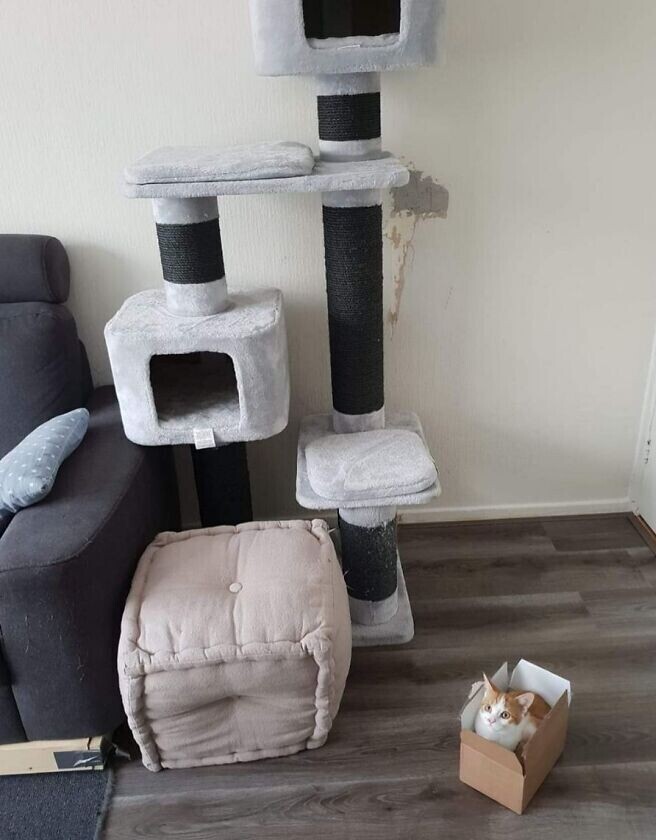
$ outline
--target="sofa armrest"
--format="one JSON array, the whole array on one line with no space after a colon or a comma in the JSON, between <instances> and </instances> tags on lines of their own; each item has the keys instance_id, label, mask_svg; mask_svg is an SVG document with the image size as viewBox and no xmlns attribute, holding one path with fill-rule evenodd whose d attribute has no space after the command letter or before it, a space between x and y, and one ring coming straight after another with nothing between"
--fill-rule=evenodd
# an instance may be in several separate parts
<instances>
[{"instance_id":1,"label":"sofa armrest","mask_svg":"<svg viewBox=\"0 0 656 840\"><path fill-rule=\"evenodd\" d=\"M178 528L178 499L170 448L141 448L125 439L113 387L96 389L87 405L90 412L90 428L80 447L62 464L52 491L44 501L17 513L0 541L0 623L4 638L4 651L12 678L14 696L28 739L63 738L99 734L120 723L122 713L117 684L115 661L121 615L134 568L145 547L158 531Z\"/></svg>"}]
</instances>

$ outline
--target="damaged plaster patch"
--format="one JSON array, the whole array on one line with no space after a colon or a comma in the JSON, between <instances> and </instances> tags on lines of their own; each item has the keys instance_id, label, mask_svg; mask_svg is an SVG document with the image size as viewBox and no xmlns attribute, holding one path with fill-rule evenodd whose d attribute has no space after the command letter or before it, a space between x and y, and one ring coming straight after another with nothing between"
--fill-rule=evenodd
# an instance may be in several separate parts
<instances>
[{"instance_id":1,"label":"damaged plaster patch","mask_svg":"<svg viewBox=\"0 0 656 840\"><path fill-rule=\"evenodd\" d=\"M393 253L394 296L387 318L393 329L398 322L402 297L408 273L414 259L414 238L419 220L447 217L449 198L448 190L420 170L414 169L410 163L410 179L407 185L392 191L392 209L384 235L392 243Z\"/></svg>"}]
</instances>

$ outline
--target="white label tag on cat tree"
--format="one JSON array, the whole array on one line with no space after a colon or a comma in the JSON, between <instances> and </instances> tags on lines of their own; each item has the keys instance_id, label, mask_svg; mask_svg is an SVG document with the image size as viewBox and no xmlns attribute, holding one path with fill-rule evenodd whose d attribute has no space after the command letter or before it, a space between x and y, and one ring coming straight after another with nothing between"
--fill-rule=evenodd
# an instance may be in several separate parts
<instances>
[{"instance_id":1,"label":"white label tag on cat tree","mask_svg":"<svg viewBox=\"0 0 656 840\"><path fill-rule=\"evenodd\" d=\"M215 448L216 444L212 428L208 428L202 429L194 428L193 431L194 444L196 449L202 449Z\"/></svg>"}]
</instances>

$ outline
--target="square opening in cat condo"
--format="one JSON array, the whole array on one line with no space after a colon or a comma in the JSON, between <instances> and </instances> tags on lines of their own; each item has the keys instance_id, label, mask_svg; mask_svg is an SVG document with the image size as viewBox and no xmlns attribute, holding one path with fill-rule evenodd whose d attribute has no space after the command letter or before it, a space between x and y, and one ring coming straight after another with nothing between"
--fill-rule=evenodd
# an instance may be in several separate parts
<instances>
[{"instance_id":1,"label":"square opening in cat condo","mask_svg":"<svg viewBox=\"0 0 656 840\"><path fill-rule=\"evenodd\" d=\"M522 659L509 675L507 663L503 665L488 681L475 683L461 712L460 780L518 814L523 812L562 753L566 739L571 690L570 681ZM544 701L540 715L533 721L528 721L521 708L524 703L528 712L537 707L537 701ZM511 699L517 709L506 711L505 699L496 709L496 699L507 692L512 692ZM507 731L514 726L522 727L515 738L510 737ZM486 732L485 727L490 719L494 720L495 730ZM493 718L481 717L483 712L494 712ZM490 699L490 683L495 697ZM495 720L503 716L508 715L508 720ZM523 723L531 724L525 730Z\"/></svg>"},{"instance_id":2,"label":"square opening in cat condo","mask_svg":"<svg viewBox=\"0 0 656 840\"><path fill-rule=\"evenodd\" d=\"M308 40L357 36L376 36L398 34L400 30L401 0L303 0L303 14L305 34Z\"/></svg>"},{"instance_id":3,"label":"square opening in cat condo","mask_svg":"<svg viewBox=\"0 0 656 840\"><path fill-rule=\"evenodd\" d=\"M196 352L152 356L150 360L150 381L159 425L164 429L181 426L195 428L210 427L218 422L222 426L239 426L240 410L239 396L233 360L228 354L216 352Z\"/></svg>"}]
</instances>

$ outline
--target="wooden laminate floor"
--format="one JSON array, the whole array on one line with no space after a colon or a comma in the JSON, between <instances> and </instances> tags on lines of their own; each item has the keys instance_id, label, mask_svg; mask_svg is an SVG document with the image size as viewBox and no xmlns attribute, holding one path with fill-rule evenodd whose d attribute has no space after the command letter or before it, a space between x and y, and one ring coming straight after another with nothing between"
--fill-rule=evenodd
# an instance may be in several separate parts
<instances>
[{"instance_id":1,"label":"wooden laminate floor","mask_svg":"<svg viewBox=\"0 0 656 840\"><path fill-rule=\"evenodd\" d=\"M453 840L545 840L627 840L656 838L656 560L627 515L609 516L403 527L400 531L401 552L416 622L416 639L405 647L356 650L340 714L325 747L286 758L231 766L149 773L136 761L120 766L105 840L144 838L308 840ZM521 818L458 782L459 710L469 686L482 672L524 656L571 679L574 693L566 752Z\"/></svg>"}]
</instances>

